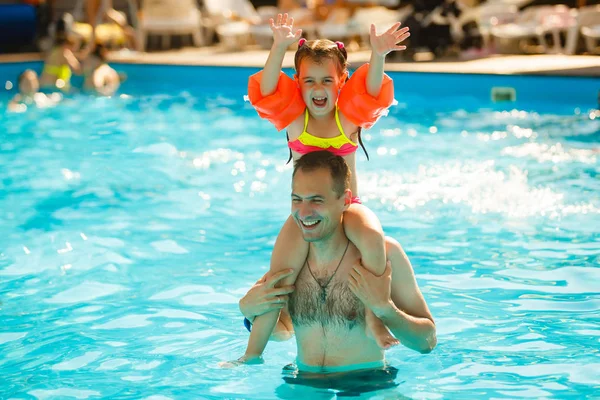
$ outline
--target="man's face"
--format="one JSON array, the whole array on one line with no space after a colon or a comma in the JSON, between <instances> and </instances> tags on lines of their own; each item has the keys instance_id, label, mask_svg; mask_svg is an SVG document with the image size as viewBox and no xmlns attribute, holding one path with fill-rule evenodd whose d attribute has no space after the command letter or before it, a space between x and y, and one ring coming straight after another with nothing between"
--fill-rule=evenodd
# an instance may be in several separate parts
<instances>
[{"instance_id":1,"label":"man's face","mask_svg":"<svg viewBox=\"0 0 600 400\"><path fill-rule=\"evenodd\" d=\"M334 190L333 181L329 170L323 168L314 171L306 172L300 169L295 174L292 181L292 216L301 230L304 238L308 242L315 242L329 237L341 223L342 215L350 203L351 195L349 189L340 198Z\"/></svg>"}]
</instances>

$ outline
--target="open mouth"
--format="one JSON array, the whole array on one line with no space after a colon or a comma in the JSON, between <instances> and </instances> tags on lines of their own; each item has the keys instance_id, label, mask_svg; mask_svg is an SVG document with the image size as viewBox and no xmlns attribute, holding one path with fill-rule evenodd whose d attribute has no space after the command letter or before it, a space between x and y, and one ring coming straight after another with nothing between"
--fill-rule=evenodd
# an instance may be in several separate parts
<instances>
[{"instance_id":1,"label":"open mouth","mask_svg":"<svg viewBox=\"0 0 600 400\"><path fill-rule=\"evenodd\" d=\"M310 230L314 229L319 225L321 221L319 220L308 221L304 221L300 220L300 222L302 226L305 230Z\"/></svg>"},{"instance_id":2,"label":"open mouth","mask_svg":"<svg viewBox=\"0 0 600 400\"><path fill-rule=\"evenodd\" d=\"M313 97L312 100L313 103L316 107L321 108L326 106L327 104L327 97Z\"/></svg>"}]
</instances>

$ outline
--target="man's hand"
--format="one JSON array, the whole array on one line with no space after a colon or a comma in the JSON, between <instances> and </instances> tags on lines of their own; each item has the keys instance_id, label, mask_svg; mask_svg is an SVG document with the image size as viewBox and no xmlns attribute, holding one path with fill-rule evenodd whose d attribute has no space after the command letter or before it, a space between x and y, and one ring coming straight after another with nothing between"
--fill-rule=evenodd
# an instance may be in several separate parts
<instances>
[{"instance_id":1,"label":"man's hand","mask_svg":"<svg viewBox=\"0 0 600 400\"><path fill-rule=\"evenodd\" d=\"M375 24L371 24L370 31L370 42L373 53L381 57L385 57L389 53L393 51L398 51L405 50L407 46L401 45L397 45L410 36L409 29L408 27L403 28L398 30L401 24L399 21L388 30L380 35L377 35Z\"/></svg>"},{"instance_id":2,"label":"man's hand","mask_svg":"<svg viewBox=\"0 0 600 400\"><path fill-rule=\"evenodd\" d=\"M242 314L252 322L255 317L274 310L281 310L287 303L289 293L294 292L295 286L284 286L280 288L274 288L281 280L293 274L293 269L288 269L279 272L268 278L264 276L257 282L239 302L239 307Z\"/></svg>"},{"instance_id":3,"label":"man's hand","mask_svg":"<svg viewBox=\"0 0 600 400\"><path fill-rule=\"evenodd\" d=\"M392 305L391 294L391 263L388 259L384 273L380 276L375 275L363 267L361 263L356 264L350 272L348 280L350 290L362 301L365 306L372 310L375 315L379 316Z\"/></svg>"}]
</instances>

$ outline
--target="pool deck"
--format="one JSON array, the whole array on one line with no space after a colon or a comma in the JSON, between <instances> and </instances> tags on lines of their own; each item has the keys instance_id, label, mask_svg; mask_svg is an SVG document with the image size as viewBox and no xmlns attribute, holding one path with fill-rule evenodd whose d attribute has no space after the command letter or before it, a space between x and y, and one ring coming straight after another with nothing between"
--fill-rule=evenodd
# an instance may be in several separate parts
<instances>
[{"instance_id":1,"label":"pool deck","mask_svg":"<svg viewBox=\"0 0 600 400\"><path fill-rule=\"evenodd\" d=\"M498 74L504 75L527 74L600 77L600 56L551 54L553 55L496 55L470 60L446 59L431 61L408 62L404 61L390 61L386 63L386 70L393 71L443 73ZM211 47L189 48L158 52L141 53L125 51L113 52L110 57L111 62L142 64L199 65L210 66L237 66L262 67L267 58L268 52L264 50L250 47L246 51L234 52L227 52L216 46ZM0 55L0 63L41 60L41 55L37 53ZM352 66L356 67L368 61L370 56L370 50L349 51L349 60ZM292 67L294 52L289 50L284 60L284 67Z\"/></svg>"}]
</instances>

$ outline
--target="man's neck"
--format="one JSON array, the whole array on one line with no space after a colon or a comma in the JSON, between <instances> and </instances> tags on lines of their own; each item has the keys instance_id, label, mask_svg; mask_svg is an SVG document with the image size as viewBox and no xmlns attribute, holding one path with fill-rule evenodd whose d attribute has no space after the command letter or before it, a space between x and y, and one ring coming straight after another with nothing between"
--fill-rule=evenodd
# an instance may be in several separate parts
<instances>
[{"instance_id":1,"label":"man's neck","mask_svg":"<svg viewBox=\"0 0 600 400\"><path fill-rule=\"evenodd\" d=\"M341 255L341 251L346 247L348 239L343 228L343 224L340 223L337 229L328 237L318 241L309 243L310 248L309 259L315 264L315 268L317 268L317 264L327 264L335 260L339 261Z\"/></svg>"}]
</instances>

